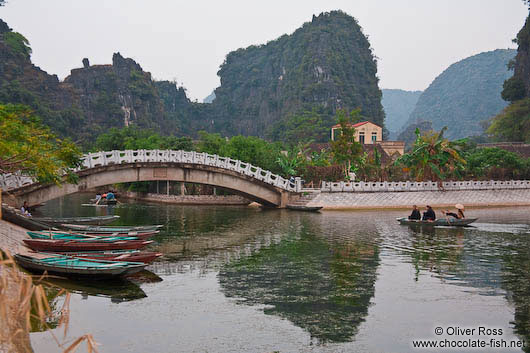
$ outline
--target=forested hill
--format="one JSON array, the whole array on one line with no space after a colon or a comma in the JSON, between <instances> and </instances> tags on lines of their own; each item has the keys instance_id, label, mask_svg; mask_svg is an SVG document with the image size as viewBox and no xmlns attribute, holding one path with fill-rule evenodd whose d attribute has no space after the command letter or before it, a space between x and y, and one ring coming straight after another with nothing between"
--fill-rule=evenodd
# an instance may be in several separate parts
<instances>
[{"instance_id":1,"label":"forested hill","mask_svg":"<svg viewBox=\"0 0 530 353\"><path fill-rule=\"evenodd\" d=\"M419 98L423 91L407 91L399 89L382 89L382 103L386 117L385 122L386 126L390 133L390 138L393 139L397 137L397 133L403 129L411 114L414 109Z\"/></svg>"},{"instance_id":2,"label":"forested hill","mask_svg":"<svg viewBox=\"0 0 530 353\"><path fill-rule=\"evenodd\" d=\"M215 99L212 104L217 115L214 122L208 119L210 129L228 134L242 134L264 136L270 126L286 118L289 114L316 108L329 117L339 108L351 109L360 108L366 118L380 125L384 125L384 115L381 103L381 92L378 87L377 66L367 38L354 18L340 11L335 11L317 16L290 35L285 35L264 45L239 49L228 54L218 73L222 85L215 90Z\"/></svg>"},{"instance_id":3,"label":"forested hill","mask_svg":"<svg viewBox=\"0 0 530 353\"><path fill-rule=\"evenodd\" d=\"M453 64L435 79L419 98L415 108L410 117L407 126L420 121L431 121L434 129L438 130L445 126L449 126L446 136L454 139L468 136L479 135L483 133L481 122L498 114L508 104L500 98L504 81L513 74L508 70L507 65L514 57L517 51L510 49L499 49L478 54Z\"/></svg>"},{"instance_id":4,"label":"forested hill","mask_svg":"<svg viewBox=\"0 0 530 353\"><path fill-rule=\"evenodd\" d=\"M0 19L0 103L21 103L31 106L45 123L61 136L67 136L87 146L101 133L112 127L135 126L152 129L163 134L171 134L196 136L199 130L218 132L229 136L238 134L264 136L294 114L309 111L318 112L326 129L335 123L331 118L339 107L349 110L361 108L363 117L383 126L384 116L378 84L376 62L367 39L354 18L338 10L317 16L290 35L285 35L266 44L237 50L228 54L218 73L222 84L214 91L215 100L211 104L192 103L187 97L184 89L168 81L156 81L134 60L122 57L118 52L113 55L111 65L90 65L88 58L62 82L32 64L30 45L22 35L14 32Z\"/></svg>"}]
</instances>

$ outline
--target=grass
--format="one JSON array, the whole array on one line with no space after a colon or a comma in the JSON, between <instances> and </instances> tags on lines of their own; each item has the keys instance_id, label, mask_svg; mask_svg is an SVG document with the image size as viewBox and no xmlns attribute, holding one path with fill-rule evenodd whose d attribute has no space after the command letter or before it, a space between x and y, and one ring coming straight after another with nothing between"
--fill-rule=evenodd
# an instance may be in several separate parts
<instances>
[{"instance_id":1,"label":"grass","mask_svg":"<svg viewBox=\"0 0 530 353\"><path fill-rule=\"evenodd\" d=\"M29 336L32 320L38 321L42 327L48 330L56 343L59 351L65 353L75 352L80 345L85 341L88 353L97 352L96 343L91 334L86 334L73 340L66 340L69 323L69 308L70 294L63 289L58 291L54 298L65 295L64 303L58 314L58 326L63 328L63 339L59 340L48 325L47 320L55 316L51 308L43 286L34 284L33 277L18 270L12 255L0 252L0 352L33 352ZM39 277L39 281L45 280L45 276Z\"/></svg>"}]
</instances>

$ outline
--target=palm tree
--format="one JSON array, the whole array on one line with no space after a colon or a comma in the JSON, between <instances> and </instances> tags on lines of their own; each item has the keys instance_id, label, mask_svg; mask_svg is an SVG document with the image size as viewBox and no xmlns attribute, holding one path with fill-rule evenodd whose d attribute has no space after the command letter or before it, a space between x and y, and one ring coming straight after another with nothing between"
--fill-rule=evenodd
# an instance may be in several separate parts
<instances>
[{"instance_id":1,"label":"palm tree","mask_svg":"<svg viewBox=\"0 0 530 353\"><path fill-rule=\"evenodd\" d=\"M415 132L417 138L410 152L405 154L396 160L395 165L400 164L410 168L411 174L415 176L417 181L431 180L434 181L440 181L453 176L460 177L460 173L464 168L466 161L460 154L459 150L463 143L458 141L452 142L442 136L447 129L445 126L440 132L431 131L422 136L417 128Z\"/></svg>"}]
</instances>

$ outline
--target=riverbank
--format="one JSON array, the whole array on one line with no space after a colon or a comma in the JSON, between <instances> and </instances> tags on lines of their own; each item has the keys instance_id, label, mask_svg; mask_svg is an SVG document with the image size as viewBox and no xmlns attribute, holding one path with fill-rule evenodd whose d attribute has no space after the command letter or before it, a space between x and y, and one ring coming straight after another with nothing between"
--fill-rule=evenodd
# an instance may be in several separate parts
<instances>
[{"instance_id":1,"label":"riverbank","mask_svg":"<svg viewBox=\"0 0 530 353\"><path fill-rule=\"evenodd\" d=\"M126 192L119 192L119 197L122 198L142 201L175 204L202 205L247 205L251 202L243 197L236 195L228 195L224 196L216 195L170 195L151 193L141 193L128 191Z\"/></svg>"},{"instance_id":2,"label":"riverbank","mask_svg":"<svg viewBox=\"0 0 530 353\"><path fill-rule=\"evenodd\" d=\"M21 253L25 253L29 250L24 246L23 239L27 239L27 230L21 227L0 219L0 249L3 251L8 251L12 254Z\"/></svg>"},{"instance_id":3,"label":"riverbank","mask_svg":"<svg viewBox=\"0 0 530 353\"><path fill-rule=\"evenodd\" d=\"M454 204L461 203L468 207L529 206L530 204L530 189L507 189L505 190L475 190L441 191L416 191L394 192L319 192L311 201L307 203L307 206L321 206L325 210L345 210L378 209L401 209L410 208L415 204L419 206L430 205L435 208L440 207L454 207Z\"/></svg>"}]
</instances>

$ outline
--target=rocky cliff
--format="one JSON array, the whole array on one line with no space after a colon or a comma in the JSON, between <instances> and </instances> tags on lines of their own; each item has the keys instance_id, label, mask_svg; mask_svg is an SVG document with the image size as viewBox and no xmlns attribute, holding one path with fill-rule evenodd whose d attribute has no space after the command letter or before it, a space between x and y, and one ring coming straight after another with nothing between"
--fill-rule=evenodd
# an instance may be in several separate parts
<instances>
[{"instance_id":1,"label":"rocky cliff","mask_svg":"<svg viewBox=\"0 0 530 353\"><path fill-rule=\"evenodd\" d=\"M88 146L96 136L112 127L137 126L168 134L196 136L199 129L231 136L238 134L264 136L270 126L284 119L290 114L315 108L324 115L325 120L330 127L335 110L342 108L349 110L361 108L363 117L384 126L384 114L381 104L381 92L378 87L377 66L368 41L354 18L338 10L317 16L290 35L285 35L264 45L252 46L229 53L218 71L222 85L215 90L215 99L209 104L193 103L187 97L184 89L169 81L153 81L150 74L132 59L124 58L118 52L113 55L112 64L91 66L88 59L83 59L82 67L71 70L71 74L62 82L32 64L30 58L31 50L27 41L22 35L12 32L6 24L0 20L0 103L22 103L33 107L45 122L61 136L68 136Z\"/></svg>"},{"instance_id":2,"label":"rocky cliff","mask_svg":"<svg viewBox=\"0 0 530 353\"><path fill-rule=\"evenodd\" d=\"M380 125L384 125L384 114L381 104L381 92L378 87L377 66L367 38L354 18L340 11L334 11L317 16L290 35L285 35L264 45L239 49L228 54L218 73L222 85L215 90L215 99L211 104L215 112L215 117L204 122L206 128L230 134L239 134L264 136L270 126L285 118L291 113L318 108L330 116L339 108L351 110L360 107L365 118Z\"/></svg>"}]
</instances>

